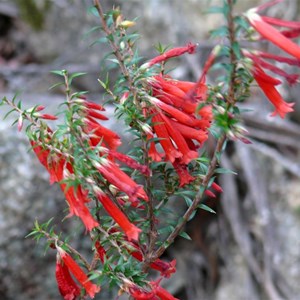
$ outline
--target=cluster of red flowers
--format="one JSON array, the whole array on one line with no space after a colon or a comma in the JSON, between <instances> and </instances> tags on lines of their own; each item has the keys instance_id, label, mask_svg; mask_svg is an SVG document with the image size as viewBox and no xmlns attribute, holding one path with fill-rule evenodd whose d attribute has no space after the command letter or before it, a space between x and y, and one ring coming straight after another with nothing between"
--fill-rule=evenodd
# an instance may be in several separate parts
<instances>
[{"instance_id":1,"label":"cluster of red flowers","mask_svg":"<svg viewBox=\"0 0 300 300\"><path fill-rule=\"evenodd\" d=\"M148 202L148 198L143 188L134 181L125 173L121 170L115 160L117 160L126 164L130 167L134 168L145 174L149 174L148 168L140 164L131 158L116 151L117 147L121 144L121 140L117 134L98 123L97 119L104 120L108 119L99 112L104 110L102 106L82 99L77 99L74 103L80 106L79 112L82 116L83 125L82 130L92 149L99 149L99 160L92 162L93 166L98 170L102 177L106 180L108 184L113 185L121 194L118 198L120 206L129 201L135 208L140 205L138 198ZM70 211L70 216L75 215L81 219L88 231L90 231L99 225L98 221L94 219L87 205L90 200L88 196L89 191L80 184L72 185L68 185L68 179L75 179L75 174L72 166L73 160L71 156L56 149L52 148L51 143L54 133L49 127L43 134L43 142L39 139L32 139L31 142L33 149L42 165L47 169L50 175L50 183L58 182L65 195ZM93 298L94 294L100 290L97 286L89 282L87 277L73 259L64 251L57 246L59 257L58 255L56 275L59 289L64 299L70 300L75 299L80 293L80 288L77 286L69 272L70 271L80 284L84 287L87 294ZM94 195L101 203L106 211L115 221L124 232L128 240L138 240L141 230L128 220L128 218L121 210L98 186L92 179L86 179L87 182L91 184ZM122 196L122 192L127 195ZM44 147L45 144L49 145Z\"/></svg>"},{"instance_id":2,"label":"cluster of red flowers","mask_svg":"<svg viewBox=\"0 0 300 300\"><path fill-rule=\"evenodd\" d=\"M267 7L282 1L274 1L249 10L245 15L252 26L261 36L262 38L266 39L295 58L292 58L259 51L243 51L244 55L252 60L252 66L251 70L255 80L266 96L275 107L274 115L278 114L280 117L284 118L287 112L292 112L294 103L286 103L276 88L276 86L282 83L279 79L273 77L267 74L263 69L266 69L286 79L290 85L294 84L298 82L299 74L289 74L281 69L265 60L266 59L270 59L276 62L285 63L299 67L300 65L300 47L290 39L300 36L300 22L293 22L264 16L260 16L257 12ZM289 28L288 30L279 30L274 26Z\"/></svg>"},{"instance_id":3,"label":"cluster of red flowers","mask_svg":"<svg viewBox=\"0 0 300 300\"><path fill-rule=\"evenodd\" d=\"M148 201L148 198L143 188L134 181L125 173L121 170L115 160L118 160L125 163L129 166L138 170L145 174L150 172L145 166L141 165L129 157L116 151L117 147L121 144L121 140L117 134L98 123L96 119L106 120L107 118L99 112L104 110L102 106L85 100L79 99L76 103L81 105L84 113L83 124L83 131L86 135L89 141L91 147L99 147L99 161L92 162L94 166L104 178L107 182L126 194L128 199L137 207L138 198ZM67 186L65 181L74 177L74 171L72 165L72 160L59 153L53 154L50 149L44 148L36 141L32 140L31 142L33 149L40 161L46 168L50 174L50 183L58 182L66 197L70 210L70 215L75 215L80 217L86 228L89 231L98 226L98 222L94 219L86 205L89 202L88 193L81 185L73 186ZM118 207L95 183L93 189L97 198L102 204L104 208L108 213L124 231L130 241L132 239L137 240L140 230L133 224L128 219ZM120 204L124 203L125 197L120 196ZM53 133L48 129L49 142Z\"/></svg>"},{"instance_id":4,"label":"cluster of red flowers","mask_svg":"<svg viewBox=\"0 0 300 300\"><path fill-rule=\"evenodd\" d=\"M148 134L148 140L152 139L156 135L159 139L159 144L165 153L160 153L157 149L154 141L150 141L149 152L149 156L155 161L159 161L163 158L171 163L179 176L181 186L192 182L195 178L189 174L187 166L192 160L198 157L197 149L208 139L208 129L212 121L213 115L211 106L205 102L207 97L207 87L205 83L205 74L210 66L206 66L206 68L198 82L191 82L175 80L169 76L161 74L153 77L148 80L148 84L151 90L151 96L147 97L151 105L149 108L145 109L145 115L151 117L153 132ZM154 58L144 65L149 67L155 64L163 62L170 58L181 55L185 53L195 53L196 49L196 45L192 44L186 46L172 49Z\"/></svg>"}]
</instances>

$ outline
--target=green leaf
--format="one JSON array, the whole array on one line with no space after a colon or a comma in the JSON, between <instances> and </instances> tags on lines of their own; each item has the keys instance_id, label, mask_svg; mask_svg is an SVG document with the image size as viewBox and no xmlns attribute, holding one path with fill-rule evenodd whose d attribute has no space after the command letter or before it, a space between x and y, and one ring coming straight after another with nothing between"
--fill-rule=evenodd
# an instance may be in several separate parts
<instances>
[{"instance_id":1,"label":"green leaf","mask_svg":"<svg viewBox=\"0 0 300 300\"><path fill-rule=\"evenodd\" d=\"M221 168L217 168L215 171L215 173L220 174L230 174L237 175L237 173L229 169Z\"/></svg>"},{"instance_id":2,"label":"green leaf","mask_svg":"<svg viewBox=\"0 0 300 300\"><path fill-rule=\"evenodd\" d=\"M73 74L69 76L68 80L69 82L69 84L70 86L74 78L82 76L87 74L88 73L80 72L76 72L78 73L73 73Z\"/></svg>"},{"instance_id":3,"label":"green leaf","mask_svg":"<svg viewBox=\"0 0 300 300\"><path fill-rule=\"evenodd\" d=\"M50 86L48 90L51 90L59 86L61 86L65 84L61 82L62 83L58 83L51 85L53 86Z\"/></svg>"},{"instance_id":4,"label":"green leaf","mask_svg":"<svg viewBox=\"0 0 300 300\"><path fill-rule=\"evenodd\" d=\"M228 35L228 28L226 26L222 26L216 29L211 31L210 33L212 38L223 37L227 37Z\"/></svg>"},{"instance_id":5,"label":"green leaf","mask_svg":"<svg viewBox=\"0 0 300 300\"><path fill-rule=\"evenodd\" d=\"M211 7L204 11L206 12L203 13L208 14L222 14L224 13L224 9L223 7L213 6Z\"/></svg>"},{"instance_id":6,"label":"green leaf","mask_svg":"<svg viewBox=\"0 0 300 300\"><path fill-rule=\"evenodd\" d=\"M50 71L50 73L64 77L65 73L65 70L52 70L54 71Z\"/></svg>"},{"instance_id":7,"label":"green leaf","mask_svg":"<svg viewBox=\"0 0 300 300\"><path fill-rule=\"evenodd\" d=\"M87 11L89 15L90 14L93 15L97 17L99 17L99 15L98 11L95 6L90 6Z\"/></svg>"},{"instance_id":8,"label":"green leaf","mask_svg":"<svg viewBox=\"0 0 300 300\"><path fill-rule=\"evenodd\" d=\"M11 113L15 111L15 109L10 110L8 113L7 112L3 118L5 120Z\"/></svg>"},{"instance_id":9,"label":"green leaf","mask_svg":"<svg viewBox=\"0 0 300 300\"><path fill-rule=\"evenodd\" d=\"M211 213L217 214L216 213L216 212L208 206L204 204L200 204L198 207L201 209L202 209Z\"/></svg>"},{"instance_id":10,"label":"green leaf","mask_svg":"<svg viewBox=\"0 0 300 300\"><path fill-rule=\"evenodd\" d=\"M238 42L234 42L232 46L233 51L234 53L237 58L237 59L241 59L241 55L240 46Z\"/></svg>"},{"instance_id":11,"label":"green leaf","mask_svg":"<svg viewBox=\"0 0 300 300\"><path fill-rule=\"evenodd\" d=\"M192 240L192 239L186 232L182 232L178 235L188 240Z\"/></svg>"},{"instance_id":12,"label":"green leaf","mask_svg":"<svg viewBox=\"0 0 300 300\"><path fill-rule=\"evenodd\" d=\"M188 220L189 221L191 221L194 217L195 216L197 211L195 210L194 210Z\"/></svg>"}]
</instances>

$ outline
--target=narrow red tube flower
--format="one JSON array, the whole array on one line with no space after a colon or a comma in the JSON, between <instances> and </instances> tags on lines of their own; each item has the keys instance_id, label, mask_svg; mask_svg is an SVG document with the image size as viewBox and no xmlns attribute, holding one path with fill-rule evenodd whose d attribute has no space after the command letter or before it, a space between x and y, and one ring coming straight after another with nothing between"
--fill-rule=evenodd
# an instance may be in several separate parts
<instances>
[{"instance_id":1,"label":"narrow red tube flower","mask_svg":"<svg viewBox=\"0 0 300 300\"><path fill-rule=\"evenodd\" d=\"M87 294L92 298L94 298L95 294L99 292L100 291L100 287L92 283L88 278L88 277L72 257L65 251L60 247L57 246L58 253L60 257L69 270L80 284L82 286L83 286Z\"/></svg>"},{"instance_id":2,"label":"narrow red tube flower","mask_svg":"<svg viewBox=\"0 0 300 300\"><path fill-rule=\"evenodd\" d=\"M254 73L254 78L266 96L274 106L275 110L272 114L272 116L274 116L278 113L281 118L284 118L286 114L293 111L293 107L294 103L289 103L285 102L280 94L275 87L273 82L269 82L265 80L265 76L261 78L260 74L264 73L261 69L259 73L255 72Z\"/></svg>"},{"instance_id":3,"label":"narrow red tube flower","mask_svg":"<svg viewBox=\"0 0 300 300\"><path fill-rule=\"evenodd\" d=\"M265 38L283 50L293 56L299 59L300 59L300 47L296 44L280 33L281 32L263 20L262 17L255 13L255 9L250 9L247 14L246 12L246 17L247 17L250 23L255 29L258 33L259 33Z\"/></svg>"},{"instance_id":4,"label":"narrow red tube flower","mask_svg":"<svg viewBox=\"0 0 300 300\"><path fill-rule=\"evenodd\" d=\"M121 191L127 194L132 202L135 202L137 197L138 197L148 202L148 197L142 186L139 185L134 181L125 173L113 162L108 160L101 160L104 162L101 164L95 162L95 166L107 181L115 186Z\"/></svg>"},{"instance_id":5,"label":"narrow red tube flower","mask_svg":"<svg viewBox=\"0 0 300 300\"><path fill-rule=\"evenodd\" d=\"M169 114L175 119L179 122L189 126L193 126L197 127L198 125L200 120L199 120L192 116L185 113L174 107L163 102L156 98L152 97L149 99L153 104Z\"/></svg>"},{"instance_id":6,"label":"narrow red tube flower","mask_svg":"<svg viewBox=\"0 0 300 300\"><path fill-rule=\"evenodd\" d=\"M160 55L150 60L144 67L151 67L152 65L160 63L165 61L171 58L175 57L180 56L186 53L192 54L196 52L196 49L197 45L195 44L189 43L187 46L183 47L179 47L171 49Z\"/></svg>"},{"instance_id":7,"label":"narrow red tube flower","mask_svg":"<svg viewBox=\"0 0 300 300\"><path fill-rule=\"evenodd\" d=\"M213 192L209 190L205 190L204 194L205 192L205 196L206 195L212 198L216 198L216 196Z\"/></svg>"},{"instance_id":8,"label":"narrow red tube flower","mask_svg":"<svg viewBox=\"0 0 300 300\"><path fill-rule=\"evenodd\" d=\"M213 182L211 186L212 188L218 192L222 193L223 192L223 188L222 190L221 185L220 187L217 183Z\"/></svg>"},{"instance_id":9,"label":"narrow red tube flower","mask_svg":"<svg viewBox=\"0 0 300 300\"><path fill-rule=\"evenodd\" d=\"M110 155L117 160L118 160L124 163L131 168L138 170L140 172L145 175L150 175L150 171L148 167L144 165L139 164L139 163L127 155L123 154L113 150L110 150L109 152L109 156Z\"/></svg>"},{"instance_id":10,"label":"narrow red tube flower","mask_svg":"<svg viewBox=\"0 0 300 300\"><path fill-rule=\"evenodd\" d=\"M180 299L176 298L165 289L158 285L156 285L156 287L154 282L154 287L153 287L157 296L162 300L178 300Z\"/></svg>"},{"instance_id":11,"label":"narrow red tube flower","mask_svg":"<svg viewBox=\"0 0 300 300\"><path fill-rule=\"evenodd\" d=\"M291 58L279 55L276 55L271 53L260 51L254 51L253 54L259 57L263 58L270 59L280 62L300 67L300 61L299 59Z\"/></svg>"},{"instance_id":12,"label":"narrow red tube flower","mask_svg":"<svg viewBox=\"0 0 300 300\"><path fill-rule=\"evenodd\" d=\"M118 208L116 204L113 203L111 199L107 196L99 189L95 186L94 190L98 200L100 201L104 208L107 212L123 230L125 233L129 241L132 240L138 240L141 229L140 229L130 222L123 212Z\"/></svg>"},{"instance_id":13,"label":"narrow red tube flower","mask_svg":"<svg viewBox=\"0 0 300 300\"><path fill-rule=\"evenodd\" d=\"M260 66L262 68L267 69L276 74L285 78L287 82L291 85L295 84L297 82L300 75L298 74L290 74L286 72L280 68L262 59L258 56L254 54L247 51L243 51L243 52L247 58L248 56L255 64ZM267 81L270 82L270 78L271 80L275 79L271 77L267 75L268 77ZM263 74L259 69L255 71L261 73L261 76L265 76L265 74ZM274 80L278 81L277 80L277 79Z\"/></svg>"},{"instance_id":14,"label":"narrow red tube flower","mask_svg":"<svg viewBox=\"0 0 300 300\"><path fill-rule=\"evenodd\" d=\"M181 164L178 160L175 160L172 164L179 177L180 183L179 182L179 187L182 187L194 181L195 179L188 171L186 165Z\"/></svg>"},{"instance_id":15,"label":"narrow red tube flower","mask_svg":"<svg viewBox=\"0 0 300 300\"><path fill-rule=\"evenodd\" d=\"M128 289L129 294L136 300L157 300L157 298L155 296L155 292L153 291L148 291L144 290L136 285L131 285Z\"/></svg>"},{"instance_id":16,"label":"narrow red tube flower","mask_svg":"<svg viewBox=\"0 0 300 300\"><path fill-rule=\"evenodd\" d=\"M86 109L86 112L85 112L88 117L90 117L101 120L108 120L108 117L104 116L103 114L99 113L96 111L92 109Z\"/></svg>"},{"instance_id":17,"label":"narrow red tube flower","mask_svg":"<svg viewBox=\"0 0 300 300\"><path fill-rule=\"evenodd\" d=\"M83 127L83 129L85 133L90 135L90 140L92 145L95 146L99 145L99 143L103 142L108 148L112 150L116 150L121 144L121 140L119 136L113 131L99 124L99 123L92 119L86 118L84 118L84 123L87 125Z\"/></svg>"},{"instance_id":18,"label":"narrow red tube flower","mask_svg":"<svg viewBox=\"0 0 300 300\"><path fill-rule=\"evenodd\" d=\"M296 38L300 36L300 28L298 28L296 29L284 30L280 31L281 34L287 38L292 39Z\"/></svg>"},{"instance_id":19,"label":"narrow red tube flower","mask_svg":"<svg viewBox=\"0 0 300 300\"><path fill-rule=\"evenodd\" d=\"M75 215L79 217L84 224L87 230L90 231L94 228L100 225L99 224L95 219L94 219L89 210L85 205L85 202L89 200L77 191L77 194L75 191L73 187L67 188L65 184L64 186L62 183L61 187L63 191L65 194L65 196L70 208L70 214L69 216Z\"/></svg>"},{"instance_id":20,"label":"narrow red tube flower","mask_svg":"<svg viewBox=\"0 0 300 300\"><path fill-rule=\"evenodd\" d=\"M198 153L195 151L189 149L188 145L183 137L180 132L173 128L172 124L166 116L165 117L162 113L158 113L164 123L169 134L172 139L175 143L178 149L182 154L182 156L181 161L186 164L187 164L192 160L198 157Z\"/></svg>"},{"instance_id":21,"label":"narrow red tube flower","mask_svg":"<svg viewBox=\"0 0 300 300\"><path fill-rule=\"evenodd\" d=\"M162 76L156 76L150 81L152 88L153 92L153 96L158 98L167 104L171 104L189 114L195 113L197 106L197 104L191 101L186 96L186 92L179 87L180 84L174 80L169 79ZM194 89L195 84L194 82L193 87Z\"/></svg>"},{"instance_id":22,"label":"narrow red tube flower","mask_svg":"<svg viewBox=\"0 0 300 300\"><path fill-rule=\"evenodd\" d=\"M75 300L80 294L80 289L71 276L68 268L66 264L62 263L60 259L58 257L56 264L56 278L58 289L64 300Z\"/></svg>"},{"instance_id":23,"label":"narrow red tube flower","mask_svg":"<svg viewBox=\"0 0 300 300\"><path fill-rule=\"evenodd\" d=\"M96 241L95 243L95 247L99 258L103 265L104 261L105 263L106 255L106 251L102 245L101 245L99 241Z\"/></svg>"},{"instance_id":24,"label":"narrow red tube flower","mask_svg":"<svg viewBox=\"0 0 300 300\"><path fill-rule=\"evenodd\" d=\"M158 152L156 148L154 140L149 142L150 144L148 153L152 160L158 162L162 160L163 154ZM148 134L147 137L147 141L148 141L153 138L153 134Z\"/></svg>"},{"instance_id":25,"label":"narrow red tube flower","mask_svg":"<svg viewBox=\"0 0 300 300\"><path fill-rule=\"evenodd\" d=\"M56 116L48 114L41 114L43 115L39 115L39 119L40 118L48 120L57 120L58 118Z\"/></svg>"},{"instance_id":26,"label":"narrow red tube flower","mask_svg":"<svg viewBox=\"0 0 300 300\"><path fill-rule=\"evenodd\" d=\"M163 148L167 158L170 162L174 162L176 158L180 158L182 157L182 153L181 153L175 148L170 139L169 134L167 130L163 124L162 120L157 113L152 117L153 127L156 134L160 139L160 143L162 147Z\"/></svg>"},{"instance_id":27,"label":"narrow red tube flower","mask_svg":"<svg viewBox=\"0 0 300 300\"><path fill-rule=\"evenodd\" d=\"M195 129L177 122L170 120L170 121L172 125L178 132L182 134L182 136L189 139L193 139L197 141L201 144L205 141L207 140L208 136L207 132L200 129Z\"/></svg>"},{"instance_id":28,"label":"narrow red tube flower","mask_svg":"<svg viewBox=\"0 0 300 300\"><path fill-rule=\"evenodd\" d=\"M286 27L294 29L300 29L300 22L290 21L288 21L276 18L265 16L261 16L262 20L267 23L271 25L279 26L284 27Z\"/></svg>"}]
</instances>

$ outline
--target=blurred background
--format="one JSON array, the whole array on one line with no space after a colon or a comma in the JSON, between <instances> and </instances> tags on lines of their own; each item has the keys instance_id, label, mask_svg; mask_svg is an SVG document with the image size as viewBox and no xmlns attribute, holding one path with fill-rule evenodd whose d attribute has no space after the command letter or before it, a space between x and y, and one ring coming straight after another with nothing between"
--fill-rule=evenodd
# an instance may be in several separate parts
<instances>
[{"instance_id":1,"label":"blurred background","mask_svg":"<svg viewBox=\"0 0 300 300\"><path fill-rule=\"evenodd\" d=\"M300 150L300 87L285 87L280 91L288 101L296 102L295 112L286 120L269 117L270 107L258 90L246 105L256 112L244 114L243 123L248 130L252 145L230 142L221 164L240 174L221 176L219 182L225 191L217 200L205 200L218 213L214 215L201 210L185 229L194 241L178 238L165 255L165 259L177 258L177 273L163 284L181 300L221 300L300 299ZM93 2L86 0L0 0L0 94L11 99L17 92L25 107L42 104L47 106L47 113L54 113L57 106L64 101L63 90L48 88L58 80L50 71L64 69L70 72L88 72L86 76L74 81L74 89L90 91L90 98L100 102L102 90L97 82L98 77L106 77L101 72L101 61L107 50L102 43L91 44L101 36L97 33L87 34L89 30L100 21L87 11ZM53 215L58 221L66 215L64 199L57 186L49 186L48 175L29 151L29 145L23 133L18 133L16 127L10 127L15 117L11 116L4 120L1 116L0 127L0 300L60 299L55 280L55 253L49 250L45 256L43 241L38 246L33 240L24 238L30 232L35 218L44 223ZM222 0L180 0L114 1L104 0L104 8L111 8L113 4L120 5L126 18L131 19L137 18L137 28L141 35L139 45L141 57L150 58L156 54L154 47L159 41L164 45L184 45L188 42L199 42L201 50L195 55L187 55L175 61L178 68L172 73L179 79L196 80L201 72L201 68L214 42L208 38L209 31L222 23L222 19L216 15L204 15L205 10L211 5L220 4ZM267 10L268 15L293 20L299 20L300 4L298 0L287 0ZM78 225L77 220L64 220L58 229L64 230L71 237ZM240 12L263 2L258 0L239 1L235 11ZM82 240L72 243L79 251L87 251L89 244L82 233ZM114 299L117 297L104 290L95 299ZM266 49L276 53L277 49L265 44ZM117 124L111 123L111 128L118 128ZM0 108L2 117L6 108Z\"/></svg>"}]
</instances>

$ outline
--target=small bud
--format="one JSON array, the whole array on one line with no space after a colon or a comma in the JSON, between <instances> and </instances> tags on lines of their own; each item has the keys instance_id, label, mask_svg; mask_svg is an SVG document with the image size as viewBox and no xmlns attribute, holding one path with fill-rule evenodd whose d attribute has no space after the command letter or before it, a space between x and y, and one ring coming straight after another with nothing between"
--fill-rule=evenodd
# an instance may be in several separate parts
<instances>
[{"instance_id":1,"label":"small bud","mask_svg":"<svg viewBox=\"0 0 300 300\"><path fill-rule=\"evenodd\" d=\"M114 195L115 196L117 194L118 190L119 189L115 188L117 187L111 184L109 185L109 189L113 196Z\"/></svg>"},{"instance_id":2,"label":"small bud","mask_svg":"<svg viewBox=\"0 0 300 300\"><path fill-rule=\"evenodd\" d=\"M22 130L23 124L23 117L24 116L20 115L18 121L18 131L20 132Z\"/></svg>"},{"instance_id":3,"label":"small bud","mask_svg":"<svg viewBox=\"0 0 300 300\"><path fill-rule=\"evenodd\" d=\"M153 133L151 127L150 125L149 127L149 125L138 120L137 123L138 121L138 123L141 127L143 131L147 134L151 134Z\"/></svg>"},{"instance_id":4,"label":"small bud","mask_svg":"<svg viewBox=\"0 0 300 300\"><path fill-rule=\"evenodd\" d=\"M124 20L126 21L122 21L118 26L122 27L126 29L132 27L136 25L136 22L128 20Z\"/></svg>"},{"instance_id":5,"label":"small bud","mask_svg":"<svg viewBox=\"0 0 300 300\"><path fill-rule=\"evenodd\" d=\"M120 104L124 104L127 99L128 99L129 93L130 92L125 92L120 99Z\"/></svg>"},{"instance_id":6,"label":"small bud","mask_svg":"<svg viewBox=\"0 0 300 300\"><path fill-rule=\"evenodd\" d=\"M123 17L120 13L116 18L115 20L116 26L117 27L119 27L123 20Z\"/></svg>"},{"instance_id":7,"label":"small bud","mask_svg":"<svg viewBox=\"0 0 300 300\"><path fill-rule=\"evenodd\" d=\"M223 115L224 113L225 115L225 110L222 106L218 106L216 105L215 107L218 112Z\"/></svg>"},{"instance_id":8,"label":"small bud","mask_svg":"<svg viewBox=\"0 0 300 300\"><path fill-rule=\"evenodd\" d=\"M58 118L56 116L48 114L41 114L43 115L39 114L34 114L35 117L38 117L42 119L51 120L57 120Z\"/></svg>"}]
</instances>

